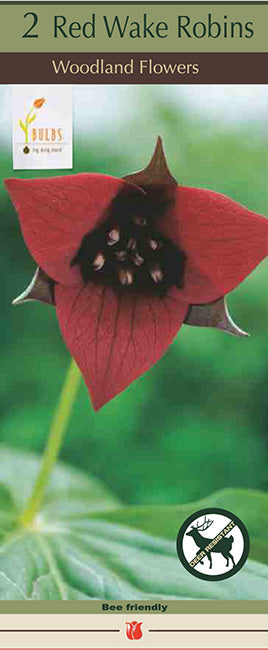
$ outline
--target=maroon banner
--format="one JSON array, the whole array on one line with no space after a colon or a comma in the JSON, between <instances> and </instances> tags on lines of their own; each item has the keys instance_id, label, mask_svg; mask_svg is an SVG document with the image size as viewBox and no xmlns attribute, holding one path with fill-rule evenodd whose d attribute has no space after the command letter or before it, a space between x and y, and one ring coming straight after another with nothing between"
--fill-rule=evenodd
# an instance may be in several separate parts
<instances>
[{"instance_id":1,"label":"maroon banner","mask_svg":"<svg viewBox=\"0 0 268 650\"><path fill-rule=\"evenodd\" d=\"M267 84L268 53L201 53L68 53L4 53L0 53L0 83L5 84L31 83L68 84L213 84Z\"/></svg>"}]
</instances>

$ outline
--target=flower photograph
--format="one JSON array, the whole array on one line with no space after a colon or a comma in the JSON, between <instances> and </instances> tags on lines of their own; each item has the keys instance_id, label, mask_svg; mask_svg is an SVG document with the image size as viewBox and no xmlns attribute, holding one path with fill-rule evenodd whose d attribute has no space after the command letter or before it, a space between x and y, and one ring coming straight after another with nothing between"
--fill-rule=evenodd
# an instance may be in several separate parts
<instances>
[{"instance_id":1,"label":"flower photograph","mask_svg":"<svg viewBox=\"0 0 268 650\"><path fill-rule=\"evenodd\" d=\"M73 86L73 169L12 169L12 87L0 86L1 134L1 187L3 304L1 326L2 330L0 508L1 532L0 559L0 600L92 600L157 599L266 600L268 591L267 478L267 402L266 398L268 309L267 282L268 275L267 94L266 86L94 86L82 86ZM250 538L250 556L243 568L227 581L202 582L185 571L176 554L176 536L181 525L193 512L213 506L234 512L245 524ZM31 155L31 124L50 101L41 88L20 125L27 144L27 160Z\"/></svg>"}]
</instances>

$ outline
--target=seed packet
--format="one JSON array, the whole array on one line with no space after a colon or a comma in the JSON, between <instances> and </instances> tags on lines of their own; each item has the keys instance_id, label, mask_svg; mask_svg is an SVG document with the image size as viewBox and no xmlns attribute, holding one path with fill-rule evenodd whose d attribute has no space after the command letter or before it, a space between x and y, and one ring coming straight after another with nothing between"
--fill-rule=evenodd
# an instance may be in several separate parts
<instances>
[{"instance_id":1,"label":"seed packet","mask_svg":"<svg viewBox=\"0 0 268 650\"><path fill-rule=\"evenodd\" d=\"M239 648L268 648L267 426L268 236L267 143L267 3L243 2L63 2L1 2L0 98L2 261L0 520L0 648Z\"/></svg>"}]
</instances>

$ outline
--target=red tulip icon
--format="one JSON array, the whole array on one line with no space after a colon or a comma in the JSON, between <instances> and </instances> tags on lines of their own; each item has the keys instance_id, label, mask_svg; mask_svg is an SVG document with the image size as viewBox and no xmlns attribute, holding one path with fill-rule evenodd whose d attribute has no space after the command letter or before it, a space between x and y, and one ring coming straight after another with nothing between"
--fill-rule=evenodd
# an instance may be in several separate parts
<instances>
[{"instance_id":1,"label":"red tulip icon","mask_svg":"<svg viewBox=\"0 0 268 650\"><path fill-rule=\"evenodd\" d=\"M126 622L127 630L126 628L126 633L127 637L131 640L137 640L141 638L142 637L142 633L141 628L142 622L139 623L135 621L131 622Z\"/></svg>"}]
</instances>

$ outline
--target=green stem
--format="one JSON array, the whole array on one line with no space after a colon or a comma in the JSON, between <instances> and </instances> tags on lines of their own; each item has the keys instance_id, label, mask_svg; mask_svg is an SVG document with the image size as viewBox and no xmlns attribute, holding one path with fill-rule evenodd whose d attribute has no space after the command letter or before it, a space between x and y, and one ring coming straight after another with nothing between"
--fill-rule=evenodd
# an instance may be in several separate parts
<instances>
[{"instance_id":1,"label":"green stem","mask_svg":"<svg viewBox=\"0 0 268 650\"><path fill-rule=\"evenodd\" d=\"M29 132L28 134L29 125L29 121L31 114L35 107L33 105L30 110L26 115L25 124L25 143L28 144Z\"/></svg>"},{"instance_id":2,"label":"green stem","mask_svg":"<svg viewBox=\"0 0 268 650\"><path fill-rule=\"evenodd\" d=\"M31 525L42 504L47 486L61 447L61 446L69 421L79 385L81 376L80 372L74 360L72 358L65 380L54 415L51 426L39 473L35 482L33 490L28 502L20 517L21 522L26 526Z\"/></svg>"}]
</instances>

